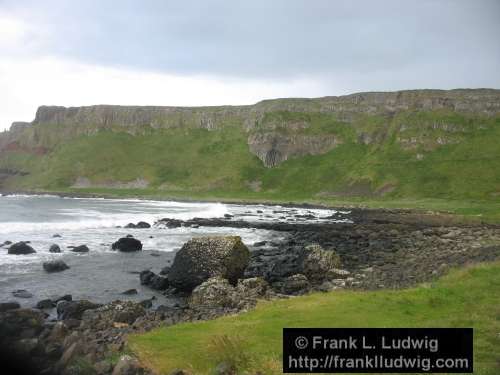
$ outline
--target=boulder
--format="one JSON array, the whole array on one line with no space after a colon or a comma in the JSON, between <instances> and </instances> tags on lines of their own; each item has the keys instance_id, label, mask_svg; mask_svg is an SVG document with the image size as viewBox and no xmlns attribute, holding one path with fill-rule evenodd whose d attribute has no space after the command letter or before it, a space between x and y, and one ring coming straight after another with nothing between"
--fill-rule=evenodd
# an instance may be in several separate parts
<instances>
[{"instance_id":1,"label":"boulder","mask_svg":"<svg viewBox=\"0 0 500 375\"><path fill-rule=\"evenodd\" d=\"M60 260L55 260L53 261L43 262L43 269L47 272L51 273L56 272L60 272L70 268L64 261Z\"/></svg>"},{"instance_id":2,"label":"boulder","mask_svg":"<svg viewBox=\"0 0 500 375\"><path fill-rule=\"evenodd\" d=\"M16 309L20 308L20 304L18 302L12 301L14 302L4 302L0 303L0 313L3 312L10 310Z\"/></svg>"},{"instance_id":3,"label":"boulder","mask_svg":"<svg viewBox=\"0 0 500 375\"><path fill-rule=\"evenodd\" d=\"M30 246L27 243L23 242L17 242L9 247L8 252L8 254L21 255L35 253L37 252Z\"/></svg>"},{"instance_id":4,"label":"boulder","mask_svg":"<svg viewBox=\"0 0 500 375\"><path fill-rule=\"evenodd\" d=\"M157 275L153 272L149 270L145 270L140 273L140 281L142 285L144 285L148 286L153 289L160 290L166 290L169 286L169 282L168 278Z\"/></svg>"},{"instance_id":5,"label":"boulder","mask_svg":"<svg viewBox=\"0 0 500 375\"><path fill-rule=\"evenodd\" d=\"M168 279L171 285L180 290L185 291L190 291L205 281L212 277L219 276L228 280L231 284L236 284L237 280L242 277L250 256L248 248L244 245L239 236L211 236L205 237L194 238L187 242L176 254L175 258L168 275Z\"/></svg>"},{"instance_id":6,"label":"boulder","mask_svg":"<svg viewBox=\"0 0 500 375\"><path fill-rule=\"evenodd\" d=\"M189 300L189 305L191 308L198 309L228 308L235 307L235 288L225 279L219 276L210 278L198 286L193 290Z\"/></svg>"},{"instance_id":7,"label":"boulder","mask_svg":"<svg viewBox=\"0 0 500 375\"><path fill-rule=\"evenodd\" d=\"M320 245L314 244L305 247L305 255L302 262L302 273L310 280L322 280L328 277L330 272L333 272L341 266L340 258L334 250L324 250Z\"/></svg>"},{"instance_id":8,"label":"boulder","mask_svg":"<svg viewBox=\"0 0 500 375\"><path fill-rule=\"evenodd\" d=\"M54 244L50 246L49 251L51 253L61 253L61 250L59 246L60 245Z\"/></svg>"},{"instance_id":9,"label":"boulder","mask_svg":"<svg viewBox=\"0 0 500 375\"><path fill-rule=\"evenodd\" d=\"M93 303L87 300L79 300L75 301L61 301L57 303L57 312L59 320L76 319L81 319L83 314L86 310L95 309L101 306L101 305Z\"/></svg>"},{"instance_id":10,"label":"boulder","mask_svg":"<svg viewBox=\"0 0 500 375\"><path fill-rule=\"evenodd\" d=\"M134 238L128 237L123 237L125 238L121 238L117 241L112 244L112 249L114 250L118 250L124 252L131 252L138 251L142 250L142 243L138 240Z\"/></svg>"},{"instance_id":11,"label":"boulder","mask_svg":"<svg viewBox=\"0 0 500 375\"><path fill-rule=\"evenodd\" d=\"M85 245L81 245L79 246L74 247L70 250L73 252L81 253L85 253L89 252L89 248Z\"/></svg>"},{"instance_id":12,"label":"boulder","mask_svg":"<svg viewBox=\"0 0 500 375\"><path fill-rule=\"evenodd\" d=\"M8 240L4 242L5 243L0 244L0 247L11 245L12 243L12 242Z\"/></svg>"}]
</instances>

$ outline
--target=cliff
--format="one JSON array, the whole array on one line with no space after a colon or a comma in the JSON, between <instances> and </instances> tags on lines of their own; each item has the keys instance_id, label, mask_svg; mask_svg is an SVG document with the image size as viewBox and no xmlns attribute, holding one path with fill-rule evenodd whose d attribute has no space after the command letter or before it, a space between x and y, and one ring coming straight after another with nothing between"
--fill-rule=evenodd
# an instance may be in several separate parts
<instances>
[{"instance_id":1,"label":"cliff","mask_svg":"<svg viewBox=\"0 0 500 375\"><path fill-rule=\"evenodd\" d=\"M247 106L193 107L150 107L101 105L71 108L42 106L37 111L35 119L32 123L14 123L8 132L0 133L0 167L48 177L50 160L61 153L89 141L95 142L106 137L112 142L123 141L122 147L134 147L140 151L144 145L134 145L152 137L165 140L155 145L163 153L170 154L165 149L174 138L182 142L199 144L195 153L227 163L238 154L237 164L245 159L245 168L238 173L239 185L261 190L264 182L262 176L277 173L261 171L250 155L255 155L266 169L291 168L292 164L308 161L338 152L337 157L349 150L380 160L397 155L408 161L421 161L435 154L454 147L460 149L472 139L485 134L497 135L500 106L500 90L486 89L422 90L359 93L345 96L304 99L299 98L268 100ZM153 154L146 159L138 155L146 170L153 168L149 176L132 173L117 181L116 176L107 181L83 167L74 173L66 172L59 184L70 186L83 179L101 186L126 184L137 179L151 181L148 185L168 187L178 185L181 179L167 170L178 169L167 161L159 162ZM365 192L373 194L377 187L373 186L375 178L363 172L363 176L341 176L346 189L352 185L371 185ZM203 190L222 189L236 178L233 171L230 176L208 177L211 182ZM88 150L81 150L78 165L84 164L91 146ZM398 176L389 178L396 187L400 183ZM197 163L196 155L186 156ZM204 133L205 142L197 138ZM187 184L181 183L179 189L185 189ZM177 147L171 145L170 152ZM496 154L486 156L495 158Z\"/></svg>"}]
</instances>

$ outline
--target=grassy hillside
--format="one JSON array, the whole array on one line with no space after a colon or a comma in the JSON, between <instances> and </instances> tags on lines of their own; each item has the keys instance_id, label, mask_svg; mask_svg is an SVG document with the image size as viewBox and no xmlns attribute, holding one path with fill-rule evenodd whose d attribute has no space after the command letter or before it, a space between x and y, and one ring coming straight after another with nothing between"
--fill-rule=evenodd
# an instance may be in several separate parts
<instances>
[{"instance_id":1,"label":"grassy hillside","mask_svg":"<svg viewBox=\"0 0 500 375\"><path fill-rule=\"evenodd\" d=\"M4 184L4 189L37 189L53 191L68 191L80 176L89 180L88 191L117 187L112 184L144 179L149 183L148 189L164 196L192 196L198 194L215 197L296 200L316 199L349 200L356 197L375 199L421 199L428 198L466 200L497 200L500 195L500 117L483 117L444 111L421 112L401 112L393 116L359 115L348 122L340 120L335 114L278 111L266 113L256 127L247 132L238 120L230 121L218 130L208 130L194 127L146 130L134 135L124 132L105 130L77 136L58 143L54 139L54 129L45 125L35 135L50 152L42 155L21 149L0 153L0 167L23 171L30 174L11 178ZM335 135L340 144L324 154L293 157L273 168L268 168L250 151L247 142L248 137L256 133L289 136L320 136Z\"/></svg>"},{"instance_id":2,"label":"grassy hillside","mask_svg":"<svg viewBox=\"0 0 500 375\"><path fill-rule=\"evenodd\" d=\"M474 374L492 375L500 373L500 338L498 334L500 330L499 290L500 286L500 262L454 271L436 282L408 290L367 292L339 291L311 295L285 300L260 303L255 310L236 316L230 316L211 321L182 324L155 330L143 335L135 335L130 338L130 348L143 361L159 372L167 374L174 368L185 368L196 374L208 374L221 361L233 362L244 373L253 374L257 371L267 374L281 374L282 327L474 327Z\"/></svg>"}]
</instances>

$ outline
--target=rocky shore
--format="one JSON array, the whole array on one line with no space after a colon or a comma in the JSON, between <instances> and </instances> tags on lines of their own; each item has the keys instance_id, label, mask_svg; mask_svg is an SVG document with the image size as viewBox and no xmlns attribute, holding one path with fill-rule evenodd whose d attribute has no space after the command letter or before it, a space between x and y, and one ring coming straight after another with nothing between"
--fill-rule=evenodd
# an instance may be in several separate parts
<instances>
[{"instance_id":1,"label":"rocky shore","mask_svg":"<svg viewBox=\"0 0 500 375\"><path fill-rule=\"evenodd\" d=\"M193 219L184 221L164 218L153 225L167 230L174 227L224 227L265 229L287 233L286 240L278 243L269 241L246 244L237 236L195 238L189 241L176 253L173 263L165 264L159 275L147 269L138 275L137 283L148 286L160 295L175 297L178 302L170 306L162 305L152 309L152 301L147 299L141 302L121 301L99 304L84 300L75 300L69 295L50 300L39 301L36 309L22 308L15 302L0 304L0 346L7 361L3 365L14 373L64 374L146 374L151 372L127 353L127 335L181 322L213 318L250 309L261 299L287 298L311 292L324 292L348 288L357 289L402 288L433 280L453 267L500 258L500 226L457 223L450 217L391 210L353 210L351 223L332 223L324 222L311 224L280 222L253 222L233 220L230 216L218 219ZM119 251L143 251L139 241L129 237L117 240L113 247ZM64 264L45 264L47 272L64 272ZM28 242L21 244L6 244L14 247L15 252L30 252ZM133 288L125 294L138 293Z\"/></svg>"}]
</instances>

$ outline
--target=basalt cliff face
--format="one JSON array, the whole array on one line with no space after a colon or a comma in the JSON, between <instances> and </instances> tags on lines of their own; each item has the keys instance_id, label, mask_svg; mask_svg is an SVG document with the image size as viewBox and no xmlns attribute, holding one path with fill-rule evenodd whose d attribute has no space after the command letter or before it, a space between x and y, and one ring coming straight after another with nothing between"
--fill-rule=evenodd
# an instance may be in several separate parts
<instances>
[{"instance_id":1,"label":"basalt cliff face","mask_svg":"<svg viewBox=\"0 0 500 375\"><path fill-rule=\"evenodd\" d=\"M171 138L180 137L185 142L200 136L201 132L206 132L207 144L200 147L207 157L227 153L225 162L230 163L232 143L244 141L248 158L257 157L265 169L273 169L303 157L318 157L335 153L336 149L350 144L351 149L363 147L370 152L382 152L388 145L397 146L405 156L415 160L423 160L429 153L445 146L462 144L483 131L496 132L496 120L500 113L500 90L487 89L464 90L423 90L361 93L344 96L312 99L284 99L268 100L247 106L195 107L152 107L100 105L74 108L43 106L38 109L34 121L30 123L14 123L9 131L0 133L0 168L23 173L48 173L35 162L25 160L35 155L49 163L49 158L67 147L76 140L81 144L85 136L94 139L111 134L141 138L154 136ZM130 175L117 184L140 179L148 179L158 186L175 186L178 182L174 172L170 177L167 172L172 169L168 161L164 160L164 181L156 176ZM242 174L252 176L240 176L242 186L257 186L256 182L262 182L254 162L248 162ZM76 176L64 176L66 185L94 177L88 169L80 166ZM211 181L210 188L222 188L228 175ZM370 176L351 176L345 180L363 180L373 184ZM82 153L80 164L85 162L86 155Z\"/></svg>"}]
</instances>

